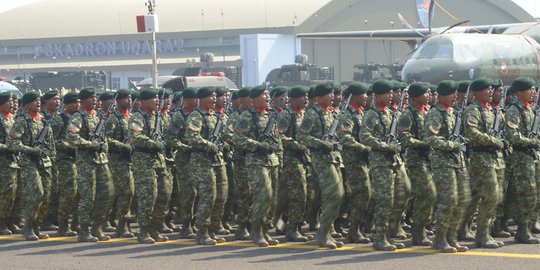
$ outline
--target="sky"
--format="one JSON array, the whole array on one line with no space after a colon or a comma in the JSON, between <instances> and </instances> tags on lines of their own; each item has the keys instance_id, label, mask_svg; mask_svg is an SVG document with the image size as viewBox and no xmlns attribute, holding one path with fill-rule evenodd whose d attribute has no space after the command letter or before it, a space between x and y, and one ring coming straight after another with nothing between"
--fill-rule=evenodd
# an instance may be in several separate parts
<instances>
[{"instance_id":1,"label":"sky","mask_svg":"<svg viewBox=\"0 0 540 270\"><path fill-rule=\"evenodd\" d=\"M534 17L540 17L540 0L511 0L519 5L527 11ZM44 0L0 0L0 13L16 7L30 3L38 2ZM70 0L75 1L77 0Z\"/></svg>"}]
</instances>

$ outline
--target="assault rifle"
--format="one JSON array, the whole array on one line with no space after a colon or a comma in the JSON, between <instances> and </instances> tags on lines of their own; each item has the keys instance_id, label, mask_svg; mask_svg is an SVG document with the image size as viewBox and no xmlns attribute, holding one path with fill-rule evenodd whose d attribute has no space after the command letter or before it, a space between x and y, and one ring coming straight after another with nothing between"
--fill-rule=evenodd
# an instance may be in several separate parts
<instances>
[{"instance_id":1,"label":"assault rifle","mask_svg":"<svg viewBox=\"0 0 540 270\"><path fill-rule=\"evenodd\" d=\"M453 133L447 138L451 141L455 141L460 142L461 146L461 151L465 153L467 149L466 148L466 142L465 138L461 135L461 130L463 114L468 102L468 95L470 90L470 86L469 86L463 98L463 101L460 108L456 114L455 127L454 125ZM459 162L461 158L459 154L454 152L452 152L453 157L456 162Z\"/></svg>"},{"instance_id":2,"label":"assault rifle","mask_svg":"<svg viewBox=\"0 0 540 270\"><path fill-rule=\"evenodd\" d=\"M47 119L43 122L43 126L37 138L32 145L32 147L36 147L41 148L44 154L48 156L50 155L50 149L49 145L45 142L49 134L49 130L52 122L53 122L55 118L58 113L63 111L64 109L64 103L60 101L60 105L57 108L55 112ZM34 161L36 162L38 168L43 169L44 167L43 161L41 157L37 157Z\"/></svg>"},{"instance_id":3,"label":"assault rifle","mask_svg":"<svg viewBox=\"0 0 540 270\"><path fill-rule=\"evenodd\" d=\"M504 87L502 91L501 96L499 103L499 107L495 109L495 118L493 126L493 128L490 133L490 135L494 136L502 141L504 141L505 137L504 132L504 127L501 123L501 117L503 108L504 110L506 98L506 94L508 90L508 87ZM503 149L503 152L506 157L507 155L507 149Z\"/></svg>"},{"instance_id":4,"label":"assault rifle","mask_svg":"<svg viewBox=\"0 0 540 270\"><path fill-rule=\"evenodd\" d=\"M209 138L209 141L214 144L218 146L219 151L222 152L224 143L221 135L223 130L223 126L224 126L222 118L219 113L215 113L215 114L217 118L217 122ZM218 158L216 154L212 154L211 158L214 163L218 161Z\"/></svg>"},{"instance_id":5,"label":"assault rifle","mask_svg":"<svg viewBox=\"0 0 540 270\"><path fill-rule=\"evenodd\" d=\"M529 139L538 139L538 130L540 123L540 106L537 105L538 103L540 92L538 89L533 100L533 105L535 109L535 115L534 119L533 124L529 133L528 136ZM535 160L537 159L537 152L536 148L532 147L528 149L530 150L529 151Z\"/></svg>"},{"instance_id":6,"label":"assault rifle","mask_svg":"<svg viewBox=\"0 0 540 270\"><path fill-rule=\"evenodd\" d=\"M280 99L277 105L278 106L275 106L270 115L266 126L262 134L259 136L258 141L261 142L268 142L273 150L277 150L278 148L278 142L277 140L272 134L277 118L280 109L284 107L286 99L286 95L284 93Z\"/></svg>"},{"instance_id":7,"label":"assault rifle","mask_svg":"<svg viewBox=\"0 0 540 270\"><path fill-rule=\"evenodd\" d=\"M155 117L155 123L154 128L150 134L150 138L155 141L160 141L160 143L163 139L162 137L163 127L162 129L163 121L162 123L163 119L162 111L164 106L164 102L165 90L163 90L161 95L159 98L159 104Z\"/></svg>"},{"instance_id":8,"label":"assault rifle","mask_svg":"<svg viewBox=\"0 0 540 270\"><path fill-rule=\"evenodd\" d=\"M385 135L385 143L389 144L393 144L397 145L398 151L399 153L400 151L400 144L397 138L396 133L398 121L399 116L397 115L402 111L404 100L404 95L406 94L407 90L406 88L401 94L398 99L397 109L394 111L392 111L390 128L388 134ZM400 165L398 157L397 158L398 153L396 153L392 155L392 157L394 164Z\"/></svg>"},{"instance_id":9,"label":"assault rifle","mask_svg":"<svg viewBox=\"0 0 540 270\"><path fill-rule=\"evenodd\" d=\"M100 143L99 147L95 153L96 158L99 158L99 153L103 152L103 148L105 143L105 138L101 135L106 122L108 118L113 112L116 106L116 101L118 94L118 92L116 92L105 114L99 116L99 121L95 128L93 133L91 133L89 137L89 141L99 141Z\"/></svg>"},{"instance_id":10,"label":"assault rifle","mask_svg":"<svg viewBox=\"0 0 540 270\"><path fill-rule=\"evenodd\" d=\"M343 99L342 102L339 107L339 113L335 116L331 126L328 131L322 138L323 141L331 142L334 146L334 150L341 151L343 146L339 143L339 139L336 135L336 131L339 124L340 118L343 113L345 113L347 107L350 102L352 95L348 95L347 99ZM333 160L334 159L335 159L334 155L331 151L330 154Z\"/></svg>"}]
</instances>

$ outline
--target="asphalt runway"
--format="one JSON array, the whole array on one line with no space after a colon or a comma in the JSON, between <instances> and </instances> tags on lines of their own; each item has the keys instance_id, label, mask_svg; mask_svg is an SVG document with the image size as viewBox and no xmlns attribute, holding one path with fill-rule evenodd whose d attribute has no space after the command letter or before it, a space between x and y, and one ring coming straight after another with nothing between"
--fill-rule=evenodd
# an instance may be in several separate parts
<instances>
[{"instance_id":1,"label":"asphalt runway","mask_svg":"<svg viewBox=\"0 0 540 270\"><path fill-rule=\"evenodd\" d=\"M225 237L231 241L215 246L199 246L188 240L177 239L177 234L168 235L171 241L164 243L149 245L138 244L135 239L112 239L106 242L92 243L78 243L75 237L54 237L54 233L50 239L34 242L24 241L21 235L7 236L0 236L0 270L23 269L168 269L297 269L489 269L540 269L540 245L516 244L513 238L501 239L506 246L497 250L477 249L472 242L464 242L471 250L465 253L443 254L426 247L411 247L410 240L405 242L408 248L392 252L382 252L374 251L369 244L348 244L344 247L336 250L320 249L314 242L302 243L284 243L283 237L275 237L283 243L275 247L263 248L257 247L248 241L232 241L233 236Z\"/></svg>"}]
</instances>

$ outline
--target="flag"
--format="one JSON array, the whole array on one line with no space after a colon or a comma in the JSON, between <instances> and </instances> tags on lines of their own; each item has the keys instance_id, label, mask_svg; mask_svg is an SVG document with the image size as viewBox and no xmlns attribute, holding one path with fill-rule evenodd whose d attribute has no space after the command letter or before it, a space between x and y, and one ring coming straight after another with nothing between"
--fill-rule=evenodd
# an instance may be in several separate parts
<instances>
[{"instance_id":1,"label":"flag","mask_svg":"<svg viewBox=\"0 0 540 270\"><path fill-rule=\"evenodd\" d=\"M137 32L158 32L159 30L158 23L158 19L156 14L152 15L144 15L136 16L137 28Z\"/></svg>"}]
</instances>

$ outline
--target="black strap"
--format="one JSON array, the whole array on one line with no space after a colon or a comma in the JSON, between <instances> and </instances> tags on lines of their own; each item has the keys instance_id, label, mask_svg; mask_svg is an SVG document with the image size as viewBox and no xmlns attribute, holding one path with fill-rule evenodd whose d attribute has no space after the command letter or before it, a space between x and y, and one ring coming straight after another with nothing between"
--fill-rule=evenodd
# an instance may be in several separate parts
<instances>
[{"instance_id":1,"label":"black strap","mask_svg":"<svg viewBox=\"0 0 540 270\"><path fill-rule=\"evenodd\" d=\"M32 132L33 122L31 118L25 117L24 117L26 121L27 125L27 129L30 135L30 141L29 146L32 146L34 143L34 138Z\"/></svg>"},{"instance_id":2,"label":"black strap","mask_svg":"<svg viewBox=\"0 0 540 270\"><path fill-rule=\"evenodd\" d=\"M296 122L297 120L296 113L294 110L288 109L289 113L291 117L290 125L291 127L291 137L294 139L292 140L297 140L297 131Z\"/></svg>"},{"instance_id":3,"label":"black strap","mask_svg":"<svg viewBox=\"0 0 540 270\"><path fill-rule=\"evenodd\" d=\"M483 107L480 107L479 110L482 122L483 130L483 131L487 133L488 132L487 127L485 111Z\"/></svg>"},{"instance_id":4,"label":"black strap","mask_svg":"<svg viewBox=\"0 0 540 270\"><path fill-rule=\"evenodd\" d=\"M67 128L69 124L69 116L67 116L65 112L62 112L60 115L61 117L65 128L67 129Z\"/></svg>"},{"instance_id":5,"label":"black strap","mask_svg":"<svg viewBox=\"0 0 540 270\"><path fill-rule=\"evenodd\" d=\"M415 136L415 139L422 140L419 133L419 123L418 114L415 109L414 111L412 108L413 107L408 107L412 115L413 121L413 128Z\"/></svg>"},{"instance_id":6,"label":"black strap","mask_svg":"<svg viewBox=\"0 0 540 270\"><path fill-rule=\"evenodd\" d=\"M199 109L199 111L203 117L203 121L204 121L205 128L204 132L205 134L204 138L207 139L211 138L210 137L210 129L208 115L207 117L206 113L202 112Z\"/></svg>"},{"instance_id":7,"label":"black strap","mask_svg":"<svg viewBox=\"0 0 540 270\"><path fill-rule=\"evenodd\" d=\"M258 139L260 137L260 133L258 125L259 121L260 123L260 118L257 114L257 113L252 110L249 110L252 116L252 121L254 125L255 129L256 138Z\"/></svg>"},{"instance_id":8,"label":"black strap","mask_svg":"<svg viewBox=\"0 0 540 270\"><path fill-rule=\"evenodd\" d=\"M318 116L321 123L322 132L323 136L326 132L325 129L326 128L326 124L325 119L321 112L318 111L320 110L315 109L316 112Z\"/></svg>"},{"instance_id":9,"label":"black strap","mask_svg":"<svg viewBox=\"0 0 540 270\"><path fill-rule=\"evenodd\" d=\"M143 116L145 123L145 124L148 128L147 131L149 133L144 135L149 136L150 136L150 131L152 128L151 123L151 119L148 113L139 112L143 115ZM143 127L143 131L144 133L144 129Z\"/></svg>"},{"instance_id":10,"label":"black strap","mask_svg":"<svg viewBox=\"0 0 540 270\"><path fill-rule=\"evenodd\" d=\"M450 135L451 133L449 126L448 116L446 110L444 111L439 110L439 112L440 112L443 119L443 122L446 128L447 132L447 140Z\"/></svg>"},{"instance_id":11,"label":"black strap","mask_svg":"<svg viewBox=\"0 0 540 270\"><path fill-rule=\"evenodd\" d=\"M7 129L6 129L3 121L0 121L0 131L2 131L2 132L5 136L4 135L2 144L7 144L7 135L8 137Z\"/></svg>"},{"instance_id":12,"label":"black strap","mask_svg":"<svg viewBox=\"0 0 540 270\"><path fill-rule=\"evenodd\" d=\"M385 131L387 130L386 123L385 123L383 118L382 113L373 108L369 108L372 110L377 114L380 122L383 128L383 136L386 136L387 132Z\"/></svg>"},{"instance_id":13,"label":"black strap","mask_svg":"<svg viewBox=\"0 0 540 270\"><path fill-rule=\"evenodd\" d=\"M517 108L520 113L521 119L524 125L524 134L527 135L529 134L527 120L525 113L525 112L521 106L517 106L519 105L515 103L511 104L513 105Z\"/></svg>"},{"instance_id":14,"label":"black strap","mask_svg":"<svg viewBox=\"0 0 540 270\"><path fill-rule=\"evenodd\" d=\"M119 123L119 126L122 131L122 139L123 141L126 137L126 128L124 124L123 117L124 116L117 111L114 112L114 113L116 116Z\"/></svg>"},{"instance_id":15,"label":"black strap","mask_svg":"<svg viewBox=\"0 0 540 270\"><path fill-rule=\"evenodd\" d=\"M360 141L359 136L359 132L354 132L355 130L359 130L360 128L360 122L358 118L359 114L357 110L351 107L347 107L347 110L352 114L354 125L355 125L352 130L353 136L356 140L356 141Z\"/></svg>"},{"instance_id":16,"label":"black strap","mask_svg":"<svg viewBox=\"0 0 540 270\"><path fill-rule=\"evenodd\" d=\"M85 112L81 111L80 112L82 116L83 124L83 125L82 129L86 129L86 137L87 139L90 138L90 129L89 124L88 117Z\"/></svg>"}]
</instances>

